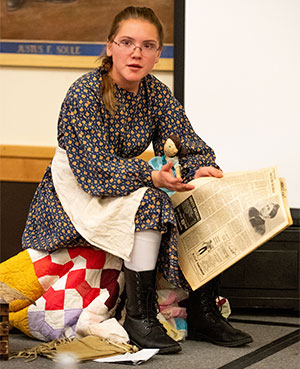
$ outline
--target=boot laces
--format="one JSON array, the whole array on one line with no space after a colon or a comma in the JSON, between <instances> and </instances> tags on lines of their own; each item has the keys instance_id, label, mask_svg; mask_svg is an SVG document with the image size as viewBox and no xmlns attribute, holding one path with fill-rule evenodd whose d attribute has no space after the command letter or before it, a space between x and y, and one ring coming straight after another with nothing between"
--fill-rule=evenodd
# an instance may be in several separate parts
<instances>
[{"instance_id":1,"label":"boot laces","mask_svg":"<svg viewBox=\"0 0 300 369\"><path fill-rule=\"evenodd\" d=\"M201 301L202 307L204 314L212 320L215 321L219 320L220 318L223 320L227 322L227 321L222 314L222 305L218 306L217 303L220 299L219 292L219 288L218 284L213 282L208 286L204 286L201 295Z\"/></svg>"},{"instance_id":2,"label":"boot laces","mask_svg":"<svg viewBox=\"0 0 300 369\"><path fill-rule=\"evenodd\" d=\"M149 323L153 326L157 326L161 325L157 317L157 315L160 311L158 303L158 296L154 288L148 288L147 294L146 297L146 310L144 315L143 318Z\"/></svg>"},{"instance_id":3,"label":"boot laces","mask_svg":"<svg viewBox=\"0 0 300 369\"><path fill-rule=\"evenodd\" d=\"M221 301L220 296L220 286L219 279L216 279L216 281L214 281L213 291L213 295L215 302L216 311L219 317L220 317L226 322L229 324L226 318L223 316L222 311L223 307L221 303L219 302Z\"/></svg>"}]
</instances>

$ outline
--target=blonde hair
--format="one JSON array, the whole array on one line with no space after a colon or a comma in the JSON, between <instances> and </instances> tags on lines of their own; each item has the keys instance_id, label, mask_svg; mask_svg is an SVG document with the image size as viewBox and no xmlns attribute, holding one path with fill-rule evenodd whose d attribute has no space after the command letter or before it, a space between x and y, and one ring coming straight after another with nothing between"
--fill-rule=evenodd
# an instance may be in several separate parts
<instances>
[{"instance_id":1,"label":"blonde hair","mask_svg":"<svg viewBox=\"0 0 300 369\"><path fill-rule=\"evenodd\" d=\"M162 25L159 19L151 8L143 7L139 7L129 6L116 15L113 21L112 26L110 32L108 36L108 41L111 42L113 41L120 27L120 23L125 20L132 19L142 19L146 20L152 24L156 27L158 33L159 43L159 47L162 48L163 44L164 37L164 33ZM114 115L117 108L117 102L115 96L115 91L114 82L110 76L109 73L113 65L112 58L105 55L102 60L102 64L101 65L105 72L102 77L102 81L101 92L105 106L110 113L110 114Z\"/></svg>"}]
</instances>

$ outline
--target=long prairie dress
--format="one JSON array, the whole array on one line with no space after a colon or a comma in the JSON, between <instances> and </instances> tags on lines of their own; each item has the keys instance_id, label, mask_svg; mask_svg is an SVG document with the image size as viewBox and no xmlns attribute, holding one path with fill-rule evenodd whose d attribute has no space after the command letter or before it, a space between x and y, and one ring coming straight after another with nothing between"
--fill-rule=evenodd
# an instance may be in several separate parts
<instances>
[{"instance_id":1,"label":"long prairie dress","mask_svg":"<svg viewBox=\"0 0 300 369\"><path fill-rule=\"evenodd\" d=\"M134 224L132 233L150 229L156 230L162 233L162 240L158 262L158 267L168 281L178 287L189 289L189 285L182 274L178 264L177 245L177 227L173 209L169 196L161 190L154 187L151 176L152 169L148 163L137 157L145 151L152 142L155 156L163 155L163 146L166 140L171 134L179 136L188 154L180 160L184 182L192 179L196 170L201 166L216 166L214 152L194 131L181 105L175 98L169 88L152 75L147 75L141 82L139 90L136 95L115 85L118 108L113 118L106 109L100 92L104 70L100 67L84 75L74 82L68 91L61 108L58 124L58 147L65 151L69 166L77 184L84 193L97 198L100 202L110 198L127 197L136 191L145 188L142 198L132 216ZM95 246L91 240L87 240L78 230L63 207L53 183L51 163L46 171L42 180L37 189L31 204L22 240L22 247L50 252L61 248L81 246ZM119 219L120 223L128 216L128 212L120 212ZM118 256L118 251L114 252L114 245L111 245L111 253ZM108 225L111 219L107 219Z\"/></svg>"}]
</instances>

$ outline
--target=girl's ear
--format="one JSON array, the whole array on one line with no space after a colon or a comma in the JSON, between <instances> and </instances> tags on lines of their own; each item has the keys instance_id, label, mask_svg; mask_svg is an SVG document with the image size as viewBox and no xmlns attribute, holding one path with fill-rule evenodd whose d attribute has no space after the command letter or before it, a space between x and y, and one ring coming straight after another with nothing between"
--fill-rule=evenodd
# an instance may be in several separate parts
<instances>
[{"instance_id":1,"label":"girl's ear","mask_svg":"<svg viewBox=\"0 0 300 369\"><path fill-rule=\"evenodd\" d=\"M106 54L108 57L112 56L111 47L112 49L112 43L108 40L107 39L106 46Z\"/></svg>"},{"instance_id":2,"label":"girl's ear","mask_svg":"<svg viewBox=\"0 0 300 369\"><path fill-rule=\"evenodd\" d=\"M157 54L155 60L155 65L159 60L161 55L162 49L160 48L157 52Z\"/></svg>"}]
</instances>

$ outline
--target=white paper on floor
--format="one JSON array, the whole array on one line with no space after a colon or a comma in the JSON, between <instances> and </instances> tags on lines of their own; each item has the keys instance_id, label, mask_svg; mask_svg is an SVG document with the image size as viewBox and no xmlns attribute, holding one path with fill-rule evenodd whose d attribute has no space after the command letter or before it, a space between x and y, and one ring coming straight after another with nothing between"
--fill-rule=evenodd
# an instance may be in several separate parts
<instances>
[{"instance_id":1,"label":"white paper on floor","mask_svg":"<svg viewBox=\"0 0 300 369\"><path fill-rule=\"evenodd\" d=\"M98 359L93 360L96 362L109 362L113 363L117 362L122 363L126 363L136 365L140 364L148 360L153 356L160 350L158 349L143 349L135 353L126 353L122 355L118 355L110 357Z\"/></svg>"}]
</instances>

